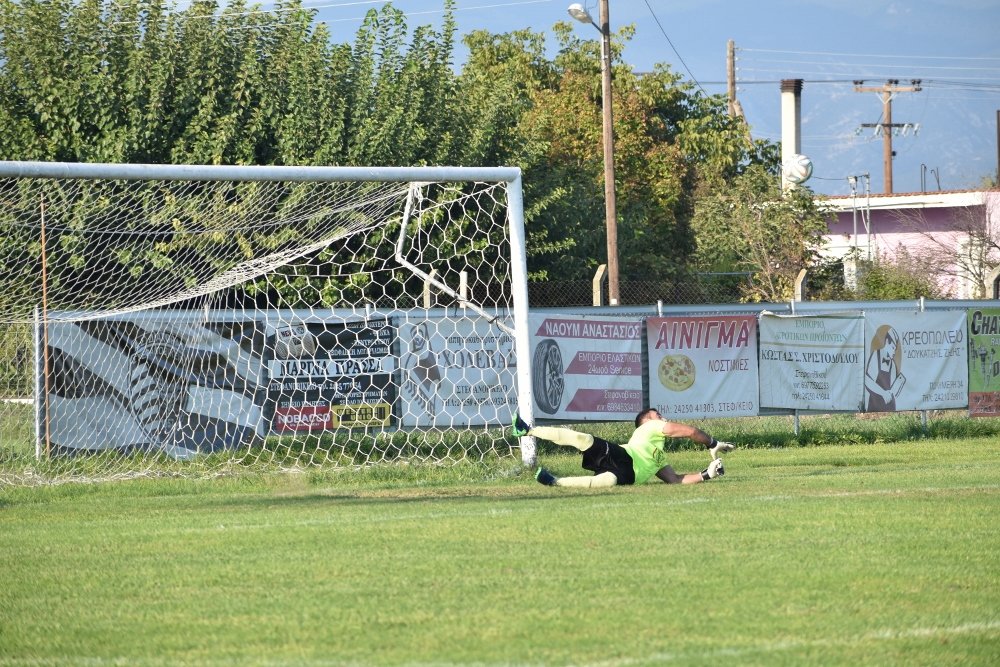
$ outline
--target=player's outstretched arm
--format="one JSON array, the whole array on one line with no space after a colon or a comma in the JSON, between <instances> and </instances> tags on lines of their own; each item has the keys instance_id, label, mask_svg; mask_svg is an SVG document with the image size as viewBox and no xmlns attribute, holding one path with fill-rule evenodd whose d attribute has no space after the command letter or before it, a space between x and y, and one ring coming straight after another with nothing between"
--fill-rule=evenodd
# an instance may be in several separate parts
<instances>
[{"instance_id":1,"label":"player's outstretched arm","mask_svg":"<svg viewBox=\"0 0 1000 667\"><path fill-rule=\"evenodd\" d=\"M714 459L719 459L722 453L731 451L735 448L733 444L717 440L700 429L684 424L666 421L664 420L662 430L663 434L672 438L688 438L697 443L705 445Z\"/></svg>"},{"instance_id":2,"label":"player's outstretched arm","mask_svg":"<svg viewBox=\"0 0 1000 667\"><path fill-rule=\"evenodd\" d=\"M662 481L669 484L691 484L700 483L724 475L724 467L721 459L714 459L706 469L698 473L679 474L674 471L671 466L666 466L657 471L656 476Z\"/></svg>"}]
</instances>

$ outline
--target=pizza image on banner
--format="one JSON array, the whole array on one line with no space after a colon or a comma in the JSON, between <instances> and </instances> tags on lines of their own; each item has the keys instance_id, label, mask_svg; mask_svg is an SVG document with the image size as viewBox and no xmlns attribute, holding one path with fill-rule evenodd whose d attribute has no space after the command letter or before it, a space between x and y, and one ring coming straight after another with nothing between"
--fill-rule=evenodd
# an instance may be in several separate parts
<instances>
[{"instance_id":1,"label":"pizza image on banner","mask_svg":"<svg viewBox=\"0 0 1000 667\"><path fill-rule=\"evenodd\" d=\"M663 357L657 369L657 378L665 388L675 391L683 391L693 386L696 378L696 371L694 363L691 358L682 354L671 354Z\"/></svg>"},{"instance_id":2,"label":"pizza image on banner","mask_svg":"<svg viewBox=\"0 0 1000 667\"><path fill-rule=\"evenodd\" d=\"M649 404L667 418L695 418L733 416L752 416L758 414L758 373L756 335L756 318L752 315L734 316L664 317L648 318L646 323L649 364Z\"/></svg>"},{"instance_id":3,"label":"pizza image on banner","mask_svg":"<svg viewBox=\"0 0 1000 667\"><path fill-rule=\"evenodd\" d=\"M535 408L547 418L581 420L632 419L643 407L642 320L633 317L579 316L532 314L529 318L532 354L532 392Z\"/></svg>"}]
</instances>

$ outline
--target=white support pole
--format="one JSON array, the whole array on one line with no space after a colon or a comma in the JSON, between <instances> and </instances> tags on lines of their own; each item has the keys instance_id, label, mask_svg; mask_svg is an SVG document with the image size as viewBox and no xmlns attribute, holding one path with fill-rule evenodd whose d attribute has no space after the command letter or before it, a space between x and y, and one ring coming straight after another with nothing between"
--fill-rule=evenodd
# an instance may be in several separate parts
<instances>
[{"instance_id":1,"label":"white support pole","mask_svg":"<svg viewBox=\"0 0 1000 667\"><path fill-rule=\"evenodd\" d=\"M514 321L513 325L517 368L516 372L517 384L516 390L518 411L524 421L530 424L534 422L530 338L528 323L529 310L527 280L526 250L523 211L522 185L520 176L507 185L508 201L508 218L511 252L511 283ZM522 461L526 467L534 467L537 461L535 438L528 436L520 438Z\"/></svg>"}]
</instances>

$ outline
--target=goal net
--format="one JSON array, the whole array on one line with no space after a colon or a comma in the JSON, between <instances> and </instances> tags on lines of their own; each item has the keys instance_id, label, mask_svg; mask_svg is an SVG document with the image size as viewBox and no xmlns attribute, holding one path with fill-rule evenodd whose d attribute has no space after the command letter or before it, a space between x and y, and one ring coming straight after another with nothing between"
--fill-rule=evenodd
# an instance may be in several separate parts
<instances>
[{"instance_id":1,"label":"goal net","mask_svg":"<svg viewBox=\"0 0 1000 667\"><path fill-rule=\"evenodd\" d=\"M384 168L103 165L10 162L0 164L0 485L160 474L209 475L256 467L277 469L421 462L439 464L515 456L533 464L533 442L510 438L506 428L516 408L530 416L529 370L525 257L519 169L504 168Z\"/></svg>"}]
</instances>

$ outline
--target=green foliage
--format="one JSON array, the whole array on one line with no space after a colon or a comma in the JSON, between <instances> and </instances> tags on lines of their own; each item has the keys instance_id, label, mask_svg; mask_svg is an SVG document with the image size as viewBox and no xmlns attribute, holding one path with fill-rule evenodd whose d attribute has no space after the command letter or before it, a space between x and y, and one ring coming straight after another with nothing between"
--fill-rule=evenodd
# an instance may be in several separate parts
<instances>
[{"instance_id":1,"label":"green foliage","mask_svg":"<svg viewBox=\"0 0 1000 667\"><path fill-rule=\"evenodd\" d=\"M500 35L479 31L463 36L469 56L458 74L453 67L456 32L453 0L444 1L445 17L440 32L424 25L411 30L402 11L389 5L370 11L351 44L332 44L330 33L299 0L282 3L278 12L252 12L244 0L231 3L198 0L179 10L164 0L0 1L0 159L162 163L402 165L449 164L522 167L531 277L590 278L596 265L606 261L599 42L563 23L555 25L559 53L549 58L542 33L526 29ZM619 253L623 277L644 280L673 279L691 270L695 249L713 245L714 233L695 219L701 199L724 196L749 166L777 164L774 145L748 141L743 120L726 115L722 96L707 96L664 64L639 77L620 58L634 30L626 25L612 39ZM169 265L169 252L143 257L119 248L116 255L133 277L153 266ZM87 239L65 237L68 266L82 272L94 265L83 252ZM756 263L733 252L707 261L728 271ZM236 244L268 243L242 238Z\"/></svg>"},{"instance_id":2,"label":"green foliage","mask_svg":"<svg viewBox=\"0 0 1000 667\"><path fill-rule=\"evenodd\" d=\"M283 3L279 12L251 12L243 0L221 5L213 0L199 0L178 11L161 0L86 0L80 3L1 0L0 11L0 159L215 164L420 164L436 153L434 140L444 117L434 103L448 103L454 22L447 16L445 34L436 35L426 28L417 28L407 48L407 29L401 12L390 6L370 11L352 46L331 44L326 26L313 23L315 10L304 8L299 0Z\"/></svg>"},{"instance_id":3,"label":"green foliage","mask_svg":"<svg viewBox=\"0 0 1000 667\"><path fill-rule=\"evenodd\" d=\"M934 279L931 273L901 250L893 261L885 257L873 262L857 260L857 286L853 289L844 284L844 259L820 262L809 270L809 286L806 296L811 300L854 300L869 301L918 299L922 297L930 299L947 299L947 293Z\"/></svg>"},{"instance_id":4,"label":"green foliage","mask_svg":"<svg viewBox=\"0 0 1000 667\"><path fill-rule=\"evenodd\" d=\"M709 192L697 202L693 224L698 240L698 259L701 265L709 269L734 265L753 274L752 284L745 290L744 298L749 301L781 302L791 298L797 273L813 264L828 227L827 216L806 188L799 187L782 194L779 190L778 178L764 165L751 165L742 173L729 180L728 187Z\"/></svg>"},{"instance_id":5,"label":"green foliage","mask_svg":"<svg viewBox=\"0 0 1000 667\"><path fill-rule=\"evenodd\" d=\"M859 292L862 298L868 300L895 300L914 299L922 297L933 299L945 298L945 294L928 273L918 270L905 254L900 254L893 263L883 259L863 268Z\"/></svg>"}]
</instances>

